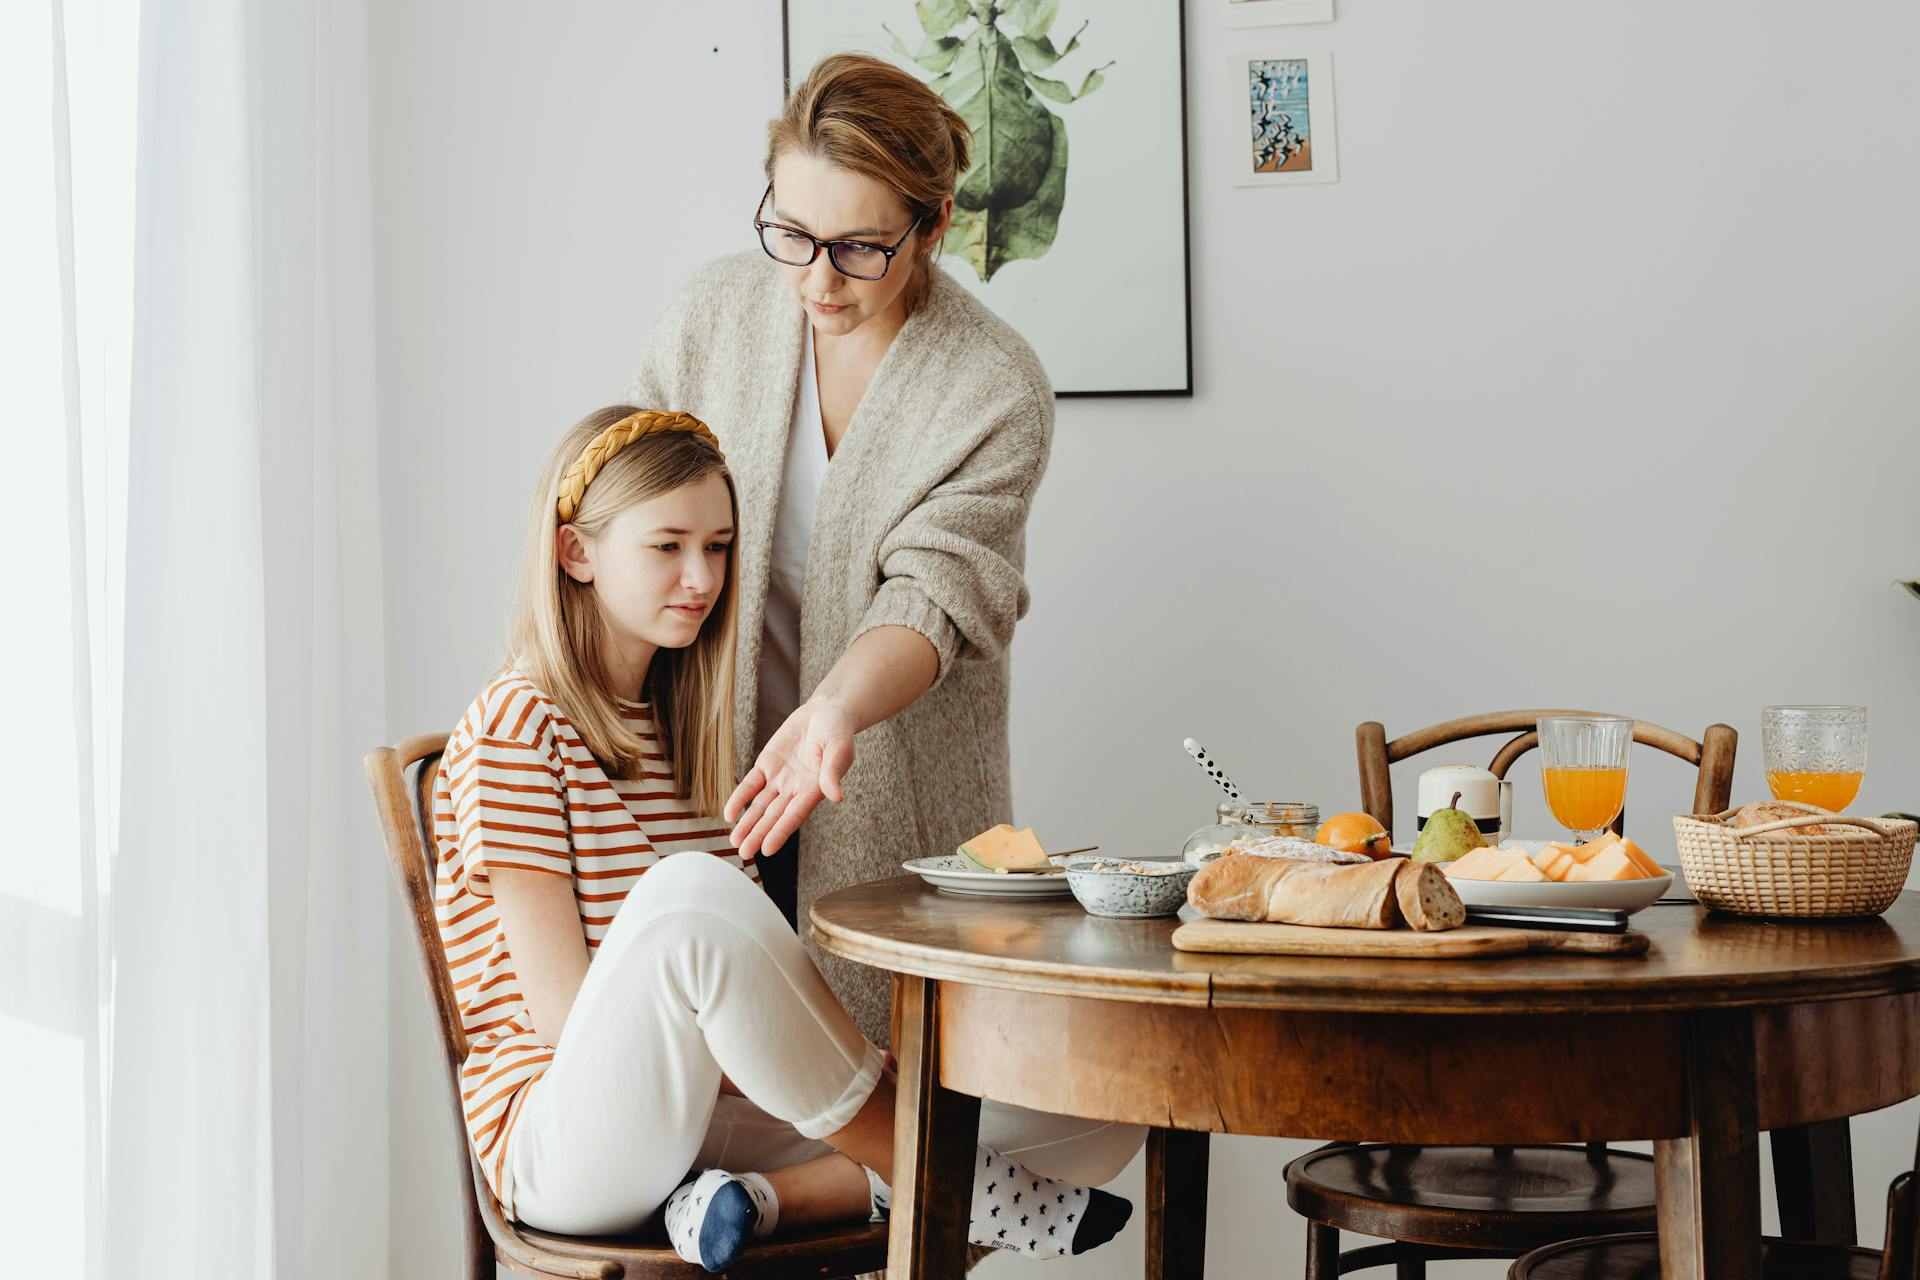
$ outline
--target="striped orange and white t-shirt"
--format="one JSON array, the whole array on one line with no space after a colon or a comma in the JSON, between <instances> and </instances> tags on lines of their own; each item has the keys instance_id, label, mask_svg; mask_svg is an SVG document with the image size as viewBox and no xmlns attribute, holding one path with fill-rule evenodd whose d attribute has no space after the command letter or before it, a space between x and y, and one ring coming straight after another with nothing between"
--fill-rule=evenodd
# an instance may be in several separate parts
<instances>
[{"instance_id":1,"label":"striped orange and white t-shirt","mask_svg":"<svg viewBox=\"0 0 1920 1280\"><path fill-rule=\"evenodd\" d=\"M633 884L660 858L682 853L718 854L741 866L724 820L692 812L673 787L673 774L646 705L627 705L627 723L646 749L641 770L631 779L610 779L557 705L522 674L510 671L495 679L474 702L446 746L435 791L436 903L438 926L469 1047L462 1071L463 1107L470 1139L488 1183L509 1217L513 1212L510 1149L513 1127L555 1050L537 1036L517 981L488 880L491 868L517 868L570 878L591 960ZM758 883L757 869L748 863L743 871Z\"/></svg>"}]
</instances>

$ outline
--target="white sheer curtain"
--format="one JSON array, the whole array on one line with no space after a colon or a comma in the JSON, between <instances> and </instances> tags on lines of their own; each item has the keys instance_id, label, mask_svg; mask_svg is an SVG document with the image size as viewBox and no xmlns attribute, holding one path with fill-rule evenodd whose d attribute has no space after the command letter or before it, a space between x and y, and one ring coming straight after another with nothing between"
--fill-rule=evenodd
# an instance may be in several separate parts
<instances>
[{"instance_id":1,"label":"white sheer curtain","mask_svg":"<svg viewBox=\"0 0 1920 1280\"><path fill-rule=\"evenodd\" d=\"M8 1219L8 1272L165 1277L335 1276L383 1271L387 1254L386 881L357 760L382 734L380 567L373 441L363 7L312 0L27 0L0 6L0 163L6 166L0 336L21 372L0 492L13 722L0 738L0 770L12 783L10 837L0 843L0 1092L26 1145L0 1164L0 1218Z\"/></svg>"}]
</instances>

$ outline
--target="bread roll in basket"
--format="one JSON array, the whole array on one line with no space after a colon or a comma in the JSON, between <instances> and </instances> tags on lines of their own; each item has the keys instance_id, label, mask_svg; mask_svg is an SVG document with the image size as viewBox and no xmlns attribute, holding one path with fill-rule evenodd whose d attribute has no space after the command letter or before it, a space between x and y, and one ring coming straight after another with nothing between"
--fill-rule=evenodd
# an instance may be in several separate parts
<instances>
[{"instance_id":1,"label":"bread roll in basket","mask_svg":"<svg viewBox=\"0 0 1920 1280\"><path fill-rule=\"evenodd\" d=\"M1905 883L1920 826L1905 818L1874 819L1831 813L1811 806L1789 805L1801 815L1743 828L1733 825L1738 808L1711 815L1676 816L1673 825L1686 883L1703 905L1732 913L1787 918L1809 918L1877 915L1892 905ZM1807 834L1814 827L1826 833Z\"/></svg>"}]
</instances>

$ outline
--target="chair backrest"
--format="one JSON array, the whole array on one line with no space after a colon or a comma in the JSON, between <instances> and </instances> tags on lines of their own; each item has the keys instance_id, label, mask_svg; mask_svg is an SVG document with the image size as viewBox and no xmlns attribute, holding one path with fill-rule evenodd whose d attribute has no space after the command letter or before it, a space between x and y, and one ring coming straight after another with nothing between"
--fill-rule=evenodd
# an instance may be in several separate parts
<instances>
[{"instance_id":1,"label":"chair backrest","mask_svg":"<svg viewBox=\"0 0 1920 1280\"><path fill-rule=\"evenodd\" d=\"M452 982L438 933L435 900L436 861L432 832L434 790L447 734L416 736L395 746L378 748L365 758L365 768L383 832L387 856L404 909L411 924L417 954L435 1012L459 1152L459 1166L468 1170L463 1201L464 1273L468 1280L492 1280L495 1275L495 1241L505 1229L504 1219L472 1156L460 1094L460 1073L468 1048Z\"/></svg>"},{"instance_id":2,"label":"chair backrest","mask_svg":"<svg viewBox=\"0 0 1920 1280\"><path fill-rule=\"evenodd\" d=\"M1536 722L1541 716L1599 714L1564 710L1515 710L1465 717L1420 729L1389 741L1382 723L1373 720L1359 724L1356 733L1362 808L1392 832L1391 765L1422 752L1467 739L1491 735L1514 734L1493 756L1488 768L1502 779L1518 758L1539 744ZM1737 733L1726 724L1710 724L1700 742L1649 722L1635 721L1633 741L1659 749L1699 768L1693 807L1695 813L1719 812L1729 806ZM1616 831L1624 830L1625 808L1612 824Z\"/></svg>"},{"instance_id":3,"label":"chair backrest","mask_svg":"<svg viewBox=\"0 0 1920 1280\"><path fill-rule=\"evenodd\" d=\"M1898 1176L1891 1185L1889 1192L1887 1225L1878 1280L1920 1280L1920 1212L1916 1212L1916 1172L1908 1171Z\"/></svg>"}]
</instances>

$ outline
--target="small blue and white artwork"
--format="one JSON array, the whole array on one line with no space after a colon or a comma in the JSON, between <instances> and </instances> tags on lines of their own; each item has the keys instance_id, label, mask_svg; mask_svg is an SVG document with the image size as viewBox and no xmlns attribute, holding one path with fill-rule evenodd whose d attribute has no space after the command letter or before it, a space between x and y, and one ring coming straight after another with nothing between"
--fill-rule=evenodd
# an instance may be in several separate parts
<instances>
[{"instance_id":1,"label":"small blue and white artwork","mask_svg":"<svg viewBox=\"0 0 1920 1280\"><path fill-rule=\"evenodd\" d=\"M1233 74L1238 83L1240 119L1245 122L1234 155L1235 182L1244 185L1271 185L1338 180L1334 146L1330 58L1323 53L1300 56L1236 59Z\"/></svg>"},{"instance_id":2,"label":"small blue and white artwork","mask_svg":"<svg viewBox=\"0 0 1920 1280\"><path fill-rule=\"evenodd\" d=\"M1249 100L1251 119L1252 164L1254 173L1304 172L1313 169L1308 64L1305 58L1258 60L1249 62Z\"/></svg>"}]
</instances>

